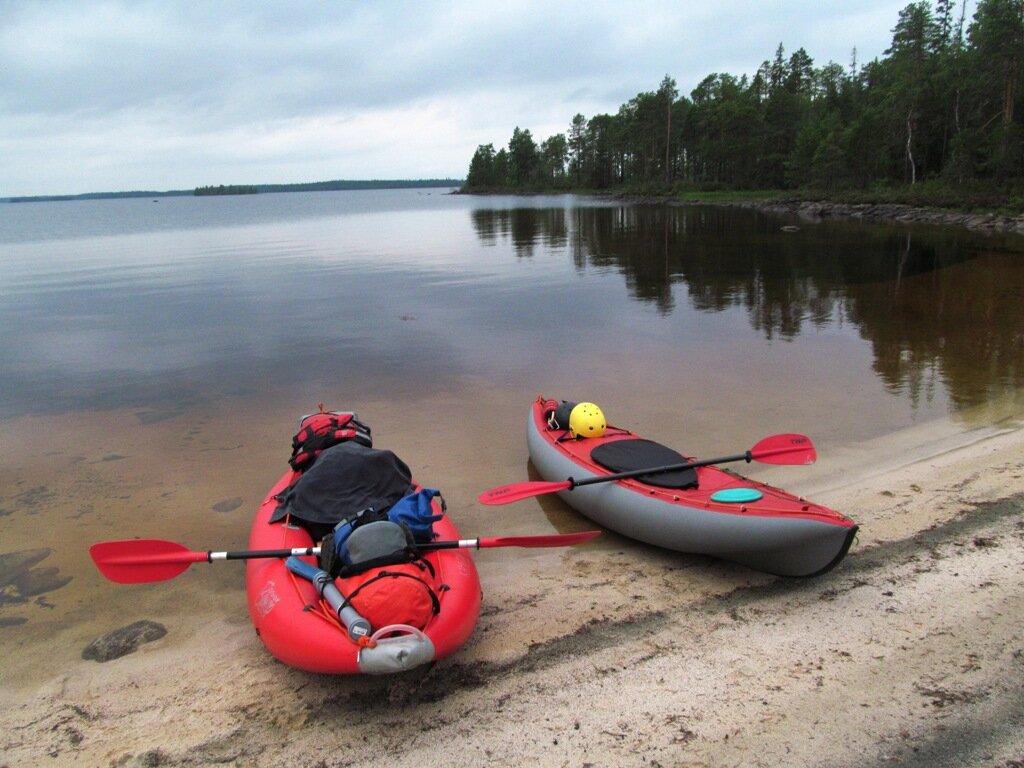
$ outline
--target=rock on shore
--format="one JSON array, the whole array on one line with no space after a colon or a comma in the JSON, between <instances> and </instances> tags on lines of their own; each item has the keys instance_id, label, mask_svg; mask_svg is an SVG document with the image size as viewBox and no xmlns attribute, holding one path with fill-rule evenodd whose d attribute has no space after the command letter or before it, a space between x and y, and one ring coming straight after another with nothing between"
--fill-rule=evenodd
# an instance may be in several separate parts
<instances>
[{"instance_id":1,"label":"rock on shore","mask_svg":"<svg viewBox=\"0 0 1024 768\"><path fill-rule=\"evenodd\" d=\"M837 219L843 218L878 221L892 221L913 224L926 224L964 227L974 231L1024 234L1024 216L1012 216L989 213L968 213L929 208L921 208L899 204L853 204L792 200L754 201L731 203L738 206L785 214L793 214L807 220Z\"/></svg>"},{"instance_id":2,"label":"rock on shore","mask_svg":"<svg viewBox=\"0 0 1024 768\"><path fill-rule=\"evenodd\" d=\"M108 633L94 640L82 652L82 658L88 660L94 660L101 663L116 659L136 651L140 645L160 639L168 633L165 626L157 622L146 620L141 620Z\"/></svg>"}]
</instances>

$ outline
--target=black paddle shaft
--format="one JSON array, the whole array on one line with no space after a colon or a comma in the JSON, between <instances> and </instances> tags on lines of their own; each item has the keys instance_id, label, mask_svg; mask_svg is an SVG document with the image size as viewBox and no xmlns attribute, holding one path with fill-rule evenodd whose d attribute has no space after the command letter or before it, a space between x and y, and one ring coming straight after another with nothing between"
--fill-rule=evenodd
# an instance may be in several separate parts
<instances>
[{"instance_id":1,"label":"black paddle shaft","mask_svg":"<svg viewBox=\"0 0 1024 768\"><path fill-rule=\"evenodd\" d=\"M626 471L608 475L579 480L569 477L570 486L567 490L573 490L575 487L636 477L647 475L707 466L715 464L739 461L745 461L749 463L753 460L752 452L748 450L742 454L726 457L668 465L652 468L646 468Z\"/></svg>"},{"instance_id":2,"label":"black paddle shaft","mask_svg":"<svg viewBox=\"0 0 1024 768\"><path fill-rule=\"evenodd\" d=\"M315 556L319 554L319 547L304 548L214 552L206 552L208 562L220 560L286 558L293 555L306 556ZM472 547L472 544L465 544L460 540L452 541L434 541L415 544L418 550L428 551L466 547ZM467 541L475 541L476 549L480 548L479 539Z\"/></svg>"}]
</instances>

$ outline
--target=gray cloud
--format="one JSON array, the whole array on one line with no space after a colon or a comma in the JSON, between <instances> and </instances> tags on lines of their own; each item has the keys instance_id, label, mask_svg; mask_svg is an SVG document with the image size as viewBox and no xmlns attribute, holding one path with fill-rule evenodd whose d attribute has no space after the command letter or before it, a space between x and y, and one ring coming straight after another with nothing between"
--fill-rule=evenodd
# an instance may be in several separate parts
<instances>
[{"instance_id":1,"label":"gray cloud","mask_svg":"<svg viewBox=\"0 0 1024 768\"><path fill-rule=\"evenodd\" d=\"M573 115L612 112L638 92L655 89L665 73L675 78L683 95L710 73L751 74L782 43L787 53L803 46L819 66L831 60L847 65L854 46L861 62L882 55L904 2L873 0L842 8L821 2L726 0L714 4L586 2L298 2L284 4L201 2L37 2L8 0L0 24L0 196L133 189L187 188L204 183L296 182L340 178L462 176L478 143L505 144L515 126L529 128L538 140L566 129Z\"/></svg>"}]
</instances>

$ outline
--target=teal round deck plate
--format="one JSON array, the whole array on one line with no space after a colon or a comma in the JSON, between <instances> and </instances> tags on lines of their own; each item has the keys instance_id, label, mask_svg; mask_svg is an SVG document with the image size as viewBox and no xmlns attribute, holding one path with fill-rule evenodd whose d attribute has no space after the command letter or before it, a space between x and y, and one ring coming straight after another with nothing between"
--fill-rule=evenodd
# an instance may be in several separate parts
<instances>
[{"instance_id":1,"label":"teal round deck plate","mask_svg":"<svg viewBox=\"0 0 1024 768\"><path fill-rule=\"evenodd\" d=\"M733 488L731 489L725 489L715 492L711 497L711 501L725 503L747 503L759 500L764 496L761 492L752 488Z\"/></svg>"}]
</instances>

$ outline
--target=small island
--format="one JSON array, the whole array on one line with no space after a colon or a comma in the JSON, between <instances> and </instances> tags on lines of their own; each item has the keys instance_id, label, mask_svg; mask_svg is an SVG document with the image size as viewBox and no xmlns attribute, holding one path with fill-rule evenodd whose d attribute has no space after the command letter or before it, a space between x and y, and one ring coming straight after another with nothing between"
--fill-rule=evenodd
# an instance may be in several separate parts
<instances>
[{"instance_id":1,"label":"small island","mask_svg":"<svg viewBox=\"0 0 1024 768\"><path fill-rule=\"evenodd\" d=\"M249 185L219 185L215 186L206 186L196 187L194 191L194 196L231 195L258 194L260 189L257 186Z\"/></svg>"}]
</instances>

